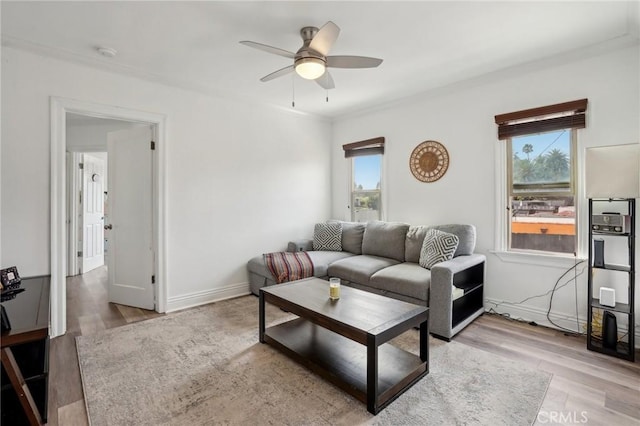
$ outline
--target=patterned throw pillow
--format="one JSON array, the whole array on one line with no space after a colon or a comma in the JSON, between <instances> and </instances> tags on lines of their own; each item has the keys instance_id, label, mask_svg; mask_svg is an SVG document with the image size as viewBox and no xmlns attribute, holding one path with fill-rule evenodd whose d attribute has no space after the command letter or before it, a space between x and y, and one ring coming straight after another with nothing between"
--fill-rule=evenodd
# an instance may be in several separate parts
<instances>
[{"instance_id":1,"label":"patterned throw pillow","mask_svg":"<svg viewBox=\"0 0 640 426\"><path fill-rule=\"evenodd\" d=\"M452 259L458 245L459 239L456 235L444 232L434 229L429 229L425 236L420 255L419 264L424 268L429 269L436 264L445 261Z\"/></svg>"},{"instance_id":2,"label":"patterned throw pillow","mask_svg":"<svg viewBox=\"0 0 640 426\"><path fill-rule=\"evenodd\" d=\"M313 249L316 251L320 250L329 251L342 251L342 245L341 241L342 237L342 227L340 223L334 222L329 223L317 223L314 228L313 245Z\"/></svg>"}]
</instances>

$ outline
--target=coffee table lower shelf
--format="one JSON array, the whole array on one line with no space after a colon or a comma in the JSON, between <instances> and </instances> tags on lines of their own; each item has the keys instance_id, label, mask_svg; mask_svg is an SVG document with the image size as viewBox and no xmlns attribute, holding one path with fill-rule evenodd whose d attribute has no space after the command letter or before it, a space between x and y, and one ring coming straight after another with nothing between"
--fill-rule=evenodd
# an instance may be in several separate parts
<instances>
[{"instance_id":1,"label":"coffee table lower shelf","mask_svg":"<svg viewBox=\"0 0 640 426\"><path fill-rule=\"evenodd\" d=\"M377 395L368 395L367 377L368 355L366 346L349 339L315 324L303 318L297 318L293 320L265 329L264 341L350 394L367 405L370 412L376 414L428 373L428 361L422 361L420 357L387 343L377 346ZM375 400L375 404L371 404L371 399Z\"/></svg>"}]
</instances>

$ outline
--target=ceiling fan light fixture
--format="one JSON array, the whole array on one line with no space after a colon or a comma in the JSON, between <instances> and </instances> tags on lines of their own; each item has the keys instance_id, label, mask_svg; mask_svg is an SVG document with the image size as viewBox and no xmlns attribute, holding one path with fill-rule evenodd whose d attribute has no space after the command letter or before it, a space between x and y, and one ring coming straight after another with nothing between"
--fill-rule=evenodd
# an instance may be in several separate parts
<instances>
[{"instance_id":1,"label":"ceiling fan light fixture","mask_svg":"<svg viewBox=\"0 0 640 426\"><path fill-rule=\"evenodd\" d=\"M310 80L314 80L320 77L324 74L326 69L326 65L324 61L319 58L309 57L305 57L300 59L296 61L295 66L295 70L297 74L306 79Z\"/></svg>"},{"instance_id":2,"label":"ceiling fan light fixture","mask_svg":"<svg viewBox=\"0 0 640 426\"><path fill-rule=\"evenodd\" d=\"M383 59L350 55L328 56L328 55L340 32L340 28L334 23L329 21L319 29L315 27L304 27L299 31L304 44L295 53L287 50L248 40L240 41L241 44L293 60L293 64L286 66L259 79L264 83L294 72L304 79L313 80L324 89L328 90L336 88L329 68L345 68L349 69L374 68L380 65Z\"/></svg>"}]
</instances>

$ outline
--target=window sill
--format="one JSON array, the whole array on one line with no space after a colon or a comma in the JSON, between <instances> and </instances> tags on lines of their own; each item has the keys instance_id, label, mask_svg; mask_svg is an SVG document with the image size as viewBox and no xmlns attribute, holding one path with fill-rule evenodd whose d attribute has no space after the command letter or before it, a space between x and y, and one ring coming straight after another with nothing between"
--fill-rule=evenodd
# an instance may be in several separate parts
<instances>
[{"instance_id":1,"label":"window sill","mask_svg":"<svg viewBox=\"0 0 640 426\"><path fill-rule=\"evenodd\" d=\"M541 254L525 252L502 251L496 250L490 250L489 252L495 255L504 262L551 267L568 268L585 259L568 254L559 254L555 255L551 254Z\"/></svg>"}]
</instances>

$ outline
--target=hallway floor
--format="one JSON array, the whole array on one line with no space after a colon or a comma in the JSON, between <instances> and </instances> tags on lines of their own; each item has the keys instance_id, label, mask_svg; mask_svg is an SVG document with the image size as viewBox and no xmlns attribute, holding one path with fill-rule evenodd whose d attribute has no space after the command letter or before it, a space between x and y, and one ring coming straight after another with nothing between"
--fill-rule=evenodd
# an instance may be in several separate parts
<instances>
[{"instance_id":1,"label":"hallway floor","mask_svg":"<svg viewBox=\"0 0 640 426\"><path fill-rule=\"evenodd\" d=\"M160 316L163 314L150 311L107 302L107 267L103 266L85 274L67 278L67 333L50 341L48 424L65 426L88 425L75 343L75 336L92 334L107 329Z\"/></svg>"}]
</instances>

